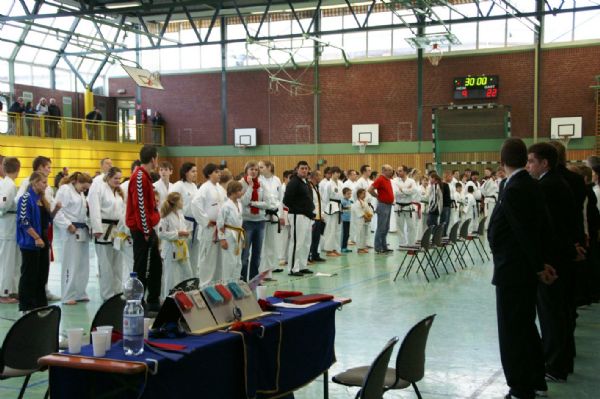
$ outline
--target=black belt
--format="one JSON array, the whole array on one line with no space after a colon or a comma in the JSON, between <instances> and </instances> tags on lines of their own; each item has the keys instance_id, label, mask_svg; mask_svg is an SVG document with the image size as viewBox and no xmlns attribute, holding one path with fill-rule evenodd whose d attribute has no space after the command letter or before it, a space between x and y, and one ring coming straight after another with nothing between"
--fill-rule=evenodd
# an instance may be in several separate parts
<instances>
[{"instance_id":1,"label":"black belt","mask_svg":"<svg viewBox=\"0 0 600 399\"><path fill-rule=\"evenodd\" d=\"M95 244L102 245L110 245L113 243L109 241L107 241L108 239L111 235L113 228L118 225L118 220L101 219L101 223L109 225L106 232L105 233L102 237L103 241L99 242L97 238L94 239Z\"/></svg>"},{"instance_id":2,"label":"black belt","mask_svg":"<svg viewBox=\"0 0 600 399\"><path fill-rule=\"evenodd\" d=\"M7 211L6 214L17 214L17 212L15 211Z\"/></svg>"},{"instance_id":3,"label":"black belt","mask_svg":"<svg viewBox=\"0 0 600 399\"><path fill-rule=\"evenodd\" d=\"M455 200L451 200L451 206L449 207L454 208L458 208L457 204Z\"/></svg>"},{"instance_id":4,"label":"black belt","mask_svg":"<svg viewBox=\"0 0 600 399\"><path fill-rule=\"evenodd\" d=\"M495 200L496 201L497 201L497 197L495 196L484 196L484 198L491 198Z\"/></svg>"},{"instance_id":5,"label":"black belt","mask_svg":"<svg viewBox=\"0 0 600 399\"><path fill-rule=\"evenodd\" d=\"M402 203L396 202L396 206L397 204L400 208L395 212L399 215L401 214L399 213L407 212L411 215L409 216L412 217L412 212L413 214L414 210L412 207L412 203ZM406 207L410 207L409 210L404 210L403 208Z\"/></svg>"},{"instance_id":6,"label":"black belt","mask_svg":"<svg viewBox=\"0 0 600 399\"><path fill-rule=\"evenodd\" d=\"M193 223L192 233L191 237L192 237L190 245L190 248L193 247L195 239L195 235L197 228L198 224L196 220L192 217L184 216L184 219Z\"/></svg>"},{"instance_id":7,"label":"black belt","mask_svg":"<svg viewBox=\"0 0 600 399\"><path fill-rule=\"evenodd\" d=\"M273 221L271 217L267 220L272 224L273 224L277 223L278 227L278 233L282 232L281 231L281 225L279 219L278 210L268 209L265 210L265 215L268 216L275 216L276 221Z\"/></svg>"},{"instance_id":8,"label":"black belt","mask_svg":"<svg viewBox=\"0 0 600 399\"><path fill-rule=\"evenodd\" d=\"M342 220L342 213L341 204L341 200L331 199L328 201L338 203L339 205L339 212L337 212L338 214L338 224L340 224ZM331 204L329 207L330 211L329 215L331 215Z\"/></svg>"}]
</instances>

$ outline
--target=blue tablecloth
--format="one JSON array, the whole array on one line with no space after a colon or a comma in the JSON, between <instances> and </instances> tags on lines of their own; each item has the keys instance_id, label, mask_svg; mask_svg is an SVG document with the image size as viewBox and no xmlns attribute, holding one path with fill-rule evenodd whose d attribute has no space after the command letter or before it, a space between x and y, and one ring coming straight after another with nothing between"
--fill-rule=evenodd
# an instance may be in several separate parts
<instances>
[{"instance_id":1,"label":"blue tablecloth","mask_svg":"<svg viewBox=\"0 0 600 399\"><path fill-rule=\"evenodd\" d=\"M340 305L336 302L329 301L304 309L280 309L281 314L263 317L258 321L266 327L264 337L260 338L256 335L230 332L216 332L200 336L190 336L180 339L161 339L155 341L187 345L183 354L169 353L168 357L147 350L139 357L124 356L121 342L115 343L105 357L113 359L145 362L151 364L153 360L158 362L158 374L128 376L86 371L60 367L51 367L49 376L51 398L86 398L105 395L112 398L131 398L137 396L134 391L143 392L142 398L209 398L222 399L278 397L295 390L310 382L328 369L335 361L334 343L335 337L335 311ZM82 348L82 355L91 357L93 348L89 345ZM122 390L125 385L129 387L128 391Z\"/></svg>"}]
</instances>

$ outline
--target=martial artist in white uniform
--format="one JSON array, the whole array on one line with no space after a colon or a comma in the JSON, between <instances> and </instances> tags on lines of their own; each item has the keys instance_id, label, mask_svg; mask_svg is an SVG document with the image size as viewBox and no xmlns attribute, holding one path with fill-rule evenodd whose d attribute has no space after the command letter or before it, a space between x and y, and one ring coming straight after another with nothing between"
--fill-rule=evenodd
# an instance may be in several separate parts
<instances>
[{"instance_id":1,"label":"martial artist in white uniform","mask_svg":"<svg viewBox=\"0 0 600 399\"><path fill-rule=\"evenodd\" d=\"M160 179L153 184L154 188L158 193L159 197L159 201L157 206L160 210L162 205L166 199L168 194L171 190L173 185L169 180L172 173L172 168L169 163L164 163L160 164L159 171Z\"/></svg>"},{"instance_id":2,"label":"martial artist in white uniform","mask_svg":"<svg viewBox=\"0 0 600 399\"><path fill-rule=\"evenodd\" d=\"M123 251L114 248L114 238L119 234L118 227L119 223L123 221L125 216L125 202L120 187L121 171L116 168L107 174L107 180L98 185L95 190L88 198L91 231L94 239L98 266L100 296L104 301L121 292L122 288L123 264L124 264Z\"/></svg>"},{"instance_id":3,"label":"martial artist in white uniform","mask_svg":"<svg viewBox=\"0 0 600 399\"><path fill-rule=\"evenodd\" d=\"M196 264L190 262L192 267L192 271L200 278L200 284L203 285L220 280L222 273L220 248L217 238L216 222L219 211L226 198L226 192L219 183L220 175L220 171L216 165L212 164L205 165L204 171L207 181L201 185L195 194L191 206L192 213L198 224L197 240L193 242L198 251L198 260Z\"/></svg>"},{"instance_id":4,"label":"martial artist in white uniform","mask_svg":"<svg viewBox=\"0 0 600 399\"><path fill-rule=\"evenodd\" d=\"M225 201L220 210L217 219L218 238L221 242L222 281L226 281L238 279L241 274L242 265L241 254L244 244L244 235L242 227L243 222L242 209L242 205L238 198L241 197L241 189ZM226 248L224 248L223 239L226 243Z\"/></svg>"},{"instance_id":5,"label":"martial artist in white uniform","mask_svg":"<svg viewBox=\"0 0 600 399\"><path fill-rule=\"evenodd\" d=\"M157 230L157 234L160 240L160 246L161 256L163 260L163 281L161 295L164 299L168 294L170 289L181 282L194 277L193 271L189 261L189 253L187 245L187 240L188 232L185 219L181 210L177 209L172 211L165 217L161 217Z\"/></svg>"},{"instance_id":6,"label":"martial artist in white uniform","mask_svg":"<svg viewBox=\"0 0 600 399\"><path fill-rule=\"evenodd\" d=\"M108 171L112 168L112 160L109 158L103 158L100 162L101 173L93 178L92 183L88 191L88 196L93 195L96 190L105 182L106 175Z\"/></svg>"},{"instance_id":7,"label":"martial artist in white uniform","mask_svg":"<svg viewBox=\"0 0 600 399\"><path fill-rule=\"evenodd\" d=\"M341 247L341 200L343 196L342 191L342 183L339 179L340 173L339 168L332 168L332 176L330 180L325 186L324 195L322 195L322 201L325 205L324 209L326 226L325 227L323 249L327 252L327 256L339 256Z\"/></svg>"},{"instance_id":8,"label":"martial artist in white uniform","mask_svg":"<svg viewBox=\"0 0 600 399\"><path fill-rule=\"evenodd\" d=\"M188 244L190 255L190 262L193 271L197 270L200 250L200 247L197 242L199 227L198 221L195 218L192 209L192 201L198 190L196 184L196 179L197 171L196 166L192 166L181 178L182 179L173 184L169 192L177 192L182 196L183 204L183 214L185 218L191 225L189 229L191 233L188 239Z\"/></svg>"},{"instance_id":9,"label":"martial artist in white uniform","mask_svg":"<svg viewBox=\"0 0 600 399\"><path fill-rule=\"evenodd\" d=\"M397 228L400 246L413 245L416 240L416 225L414 217L415 209L412 203L417 187L414 180L407 176L407 170L402 166L397 169L398 176L392 180L392 186L395 196L395 201L394 212L396 216Z\"/></svg>"},{"instance_id":10,"label":"martial artist in white uniform","mask_svg":"<svg viewBox=\"0 0 600 399\"><path fill-rule=\"evenodd\" d=\"M463 215L464 220L470 219L469 230L469 234L477 229L478 219L478 214L477 203L474 194L467 191L464 197L463 203L464 203L463 211Z\"/></svg>"},{"instance_id":11,"label":"martial artist in white uniform","mask_svg":"<svg viewBox=\"0 0 600 399\"><path fill-rule=\"evenodd\" d=\"M269 197L270 208L265 210L265 217L266 221L260 262L259 273L269 269L274 270L278 268L279 264L279 257L281 241L281 222L283 215L282 203L280 199L282 187L280 179L273 174L273 166L259 161L259 169L262 173L259 177L259 182ZM271 270L265 277L265 281L273 281Z\"/></svg>"},{"instance_id":12,"label":"martial artist in white uniform","mask_svg":"<svg viewBox=\"0 0 600 399\"><path fill-rule=\"evenodd\" d=\"M61 203L62 207L54 217L55 239L62 242L63 248L61 263L62 267L61 274L61 290L62 302L66 304L73 304L77 301L89 301L86 291L89 277L89 231L87 227L87 204L83 192L90 187L90 183L80 183L76 182L62 185L57 192L56 201Z\"/></svg>"},{"instance_id":13,"label":"martial artist in white uniform","mask_svg":"<svg viewBox=\"0 0 600 399\"><path fill-rule=\"evenodd\" d=\"M480 188L481 193L484 203L484 214L487 218L485 224L486 230L488 225L494 208L498 199L498 195L499 187L495 180L492 176L488 176L484 181Z\"/></svg>"},{"instance_id":14,"label":"martial artist in white uniform","mask_svg":"<svg viewBox=\"0 0 600 399\"><path fill-rule=\"evenodd\" d=\"M369 165L365 165L361 167L362 172L361 177L356 181L355 190L353 193L353 199L356 203L356 191L361 188L367 192L365 199L367 203L372 209L373 213L376 205L374 200L372 196L368 193L368 189L372 183L369 177L371 173L371 169ZM371 220L366 240L368 247L372 247L373 238L371 232L375 230L371 228L373 221L376 217L375 213Z\"/></svg>"},{"instance_id":15,"label":"martial artist in white uniform","mask_svg":"<svg viewBox=\"0 0 600 399\"><path fill-rule=\"evenodd\" d=\"M356 243L357 253L368 253L367 242L367 238L369 231L369 222L373 214L372 210L366 201L366 199L357 199L356 201L352 206L351 210L352 214L351 221L351 225L355 225L356 239Z\"/></svg>"},{"instance_id":16,"label":"martial artist in white uniform","mask_svg":"<svg viewBox=\"0 0 600 399\"><path fill-rule=\"evenodd\" d=\"M15 299L9 297L9 295L18 293L18 286L20 274L21 258L21 254L16 241L16 208L17 204L16 200L17 188L14 181L18 176L20 167L18 167L15 172L9 173L5 170L6 176L0 180L0 259L2 259L2 266L0 272L0 303L17 303ZM10 158L5 158L5 160L13 162Z\"/></svg>"}]
</instances>

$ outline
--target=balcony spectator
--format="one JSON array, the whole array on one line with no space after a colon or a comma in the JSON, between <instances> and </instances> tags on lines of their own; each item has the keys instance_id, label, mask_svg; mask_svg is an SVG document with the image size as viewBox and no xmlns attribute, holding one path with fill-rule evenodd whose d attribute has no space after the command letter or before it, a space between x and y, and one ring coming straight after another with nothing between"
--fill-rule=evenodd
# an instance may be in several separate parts
<instances>
[{"instance_id":1,"label":"balcony spectator","mask_svg":"<svg viewBox=\"0 0 600 399\"><path fill-rule=\"evenodd\" d=\"M165 121L162 115L159 111L155 111L155 113L152 119L153 144L162 144L161 135L161 131L162 131L165 124Z\"/></svg>"},{"instance_id":2,"label":"balcony spectator","mask_svg":"<svg viewBox=\"0 0 600 399\"><path fill-rule=\"evenodd\" d=\"M33 123L37 119L37 115L35 110L33 107L32 102L26 102L24 109L24 118L27 129L23 134L29 136L34 136L34 130L37 126L37 122Z\"/></svg>"},{"instance_id":3,"label":"balcony spectator","mask_svg":"<svg viewBox=\"0 0 600 399\"><path fill-rule=\"evenodd\" d=\"M43 116L48 115L48 105L47 101L45 97L42 97L36 107L36 112L38 116Z\"/></svg>"},{"instance_id":4,"label":"balcony spectator","mask_svg":"<svg viewBox=\"0 0 600 399\"><path fill-rule=\"evenodd\" d=\"M7 111L13 115L9 115L9 126L8 133L11 134L16 135L17 131L17 114L21 115L25 112L23 97L18 97L17 99L11 106Z\"/></svg>"},{"instance_id":5,"label":"balcony spectator","mask_svg":"<svg viewBox=\"0 0 600 399\"><path fill-rule=\"evenodd\" d=\"M100 112L99 108L95 107L93 111L92 111L86 115L86 120L91 121L86 123L86 127L88 138L88 140L95 140L100 139L99 126L96 125L98 122L103 120L102 115Z\"/></svg>"},{"instance_id":6,"label":"balcony spectator","mask_svg":"<svg viewBox=\"0 0 600 399\"><path fill-rule=\"evenodd\" d=\"M46 136L51 137L58 137L59 135L60 119L62 115L60 108L56 105L56 101L54 98L50 98L49 102L48 111L48 120L46 123Z\"/></svg>"}]
</instances>

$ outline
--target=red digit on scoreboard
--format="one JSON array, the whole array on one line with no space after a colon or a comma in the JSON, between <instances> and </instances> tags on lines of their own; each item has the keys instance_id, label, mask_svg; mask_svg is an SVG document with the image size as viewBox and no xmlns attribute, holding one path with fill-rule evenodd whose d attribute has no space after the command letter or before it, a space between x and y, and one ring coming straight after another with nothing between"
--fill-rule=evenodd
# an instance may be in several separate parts
<instances>
[{"instance_id":1,"label":"red digit on scoreboard","mask_svg":"<svg viewBox=\"0 0 600 399\"><path fill-rule=\"evenodd\" d=\"M462 97L467 98L468 96L468 91L466 90L462 90L461 93Z\"/></svg>"},{"instance_id":2,"label":"red digit on scoreboard","mask_svg":"<svg viewBox=\"0 0 600 399\"><path fill-rule=\"evenodd\" d=\"M489 88L491 89L487 89L486 93L486 97L489 98L495 98L497 95L497 88Z\"/></svg>"}]
</instances>

